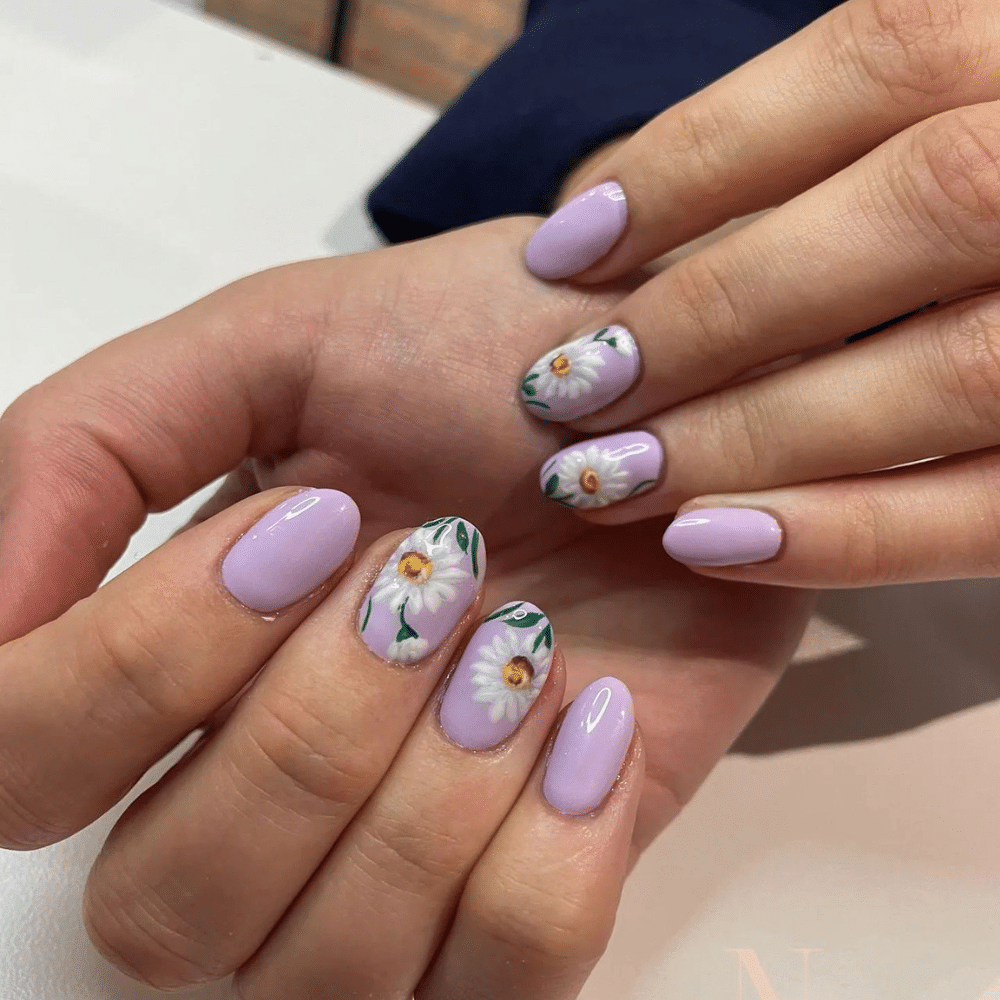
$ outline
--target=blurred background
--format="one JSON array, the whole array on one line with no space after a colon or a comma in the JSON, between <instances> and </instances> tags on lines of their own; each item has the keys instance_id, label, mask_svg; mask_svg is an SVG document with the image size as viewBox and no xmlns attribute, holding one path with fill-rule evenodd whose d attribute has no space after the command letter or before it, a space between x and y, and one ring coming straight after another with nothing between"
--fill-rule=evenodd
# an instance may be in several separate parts
<instances>
[{"instance_id":1,"label":"blurred background","mask_svg":"<svg viewBox=\"0 0 1000 1000\"><path fill-rule=\"evenodd\" d=\"M438 106L444 106L465 89L468 82L520 32L526 0L166 0L176 5L197 8L290 46L340 64L368 78Z\"/></svg>"}]
</instances>

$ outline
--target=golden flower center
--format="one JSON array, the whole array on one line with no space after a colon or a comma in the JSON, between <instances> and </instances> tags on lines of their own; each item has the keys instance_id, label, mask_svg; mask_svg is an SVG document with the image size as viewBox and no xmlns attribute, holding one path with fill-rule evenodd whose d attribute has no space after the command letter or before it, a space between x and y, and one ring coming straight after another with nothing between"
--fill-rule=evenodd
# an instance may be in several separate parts
<instances>
[{"instance_id":1,"label":"golden flower center","mask_svg":"<svg viewBox=\"0 0 1000 1000\"><path fill-rule=\"evenodd\" d=\"M587 467L580 473L579 480L579 485L583 492L589 494L594 494L600 489L601 481L597 471L591 467Z\"/></svg>"},{"instance_id":2,"label":"golden flower center","mask_svg":"<svg viewBox=\"0 0 1000 1000\"><path fill-rule=\"evenodd\" d=\"M502 667L502 676L506 685L513 690L522 690L529 687L534 677L534 669L530 661L525 656L515 656Z\"/></svg>"},{"instance_id":3,"label":"golden flower center","mask_svg":"<svg viewBox=\"0 0 1000 1000\"><path fill-rule=\"evenodd\" d=\"M397 573L412 583L424 583L432 574L434 565L432 560L422 553L415 551L408 551L398 560Z\"/></svg>"},{"instance_id":4,"label":"golden flower center","mask_svg":"<svg viewBox=\"0 0 1000 1000\"><path fill-rule=\"evenodd\" d=\"M550 364L550 370L553 375L559 378L563 378L568 375L572 367L572 361L566 354L560 353L553 360Z\"/></svg>"}]
</instances>

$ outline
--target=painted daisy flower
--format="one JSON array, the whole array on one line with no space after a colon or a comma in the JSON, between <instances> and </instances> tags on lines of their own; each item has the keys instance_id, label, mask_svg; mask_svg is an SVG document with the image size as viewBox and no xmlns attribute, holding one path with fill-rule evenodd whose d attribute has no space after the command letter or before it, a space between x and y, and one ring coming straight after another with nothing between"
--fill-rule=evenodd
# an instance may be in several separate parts
<instances>
[{"instance_id":1,"label":"painted daisy flower","mask_svg":"<svg viewBox=\"0 0 1000 1000\"><path fill-rule=\"evenodd\" d=\"M544 684L548 672L549 662L538 663L537 654L532 651L532 646L537 637L537 632L533 631L523 634L524 630L508 628L490 643L479 648L477 661L473 666L472 682L476 689L472 700L489 705L488 717L491 723L496 723L505 717L512 722L517 722L525 715Z\"/></svg>"},{"instance_id":2,"label":"painted daisy flower","mask_svg":"<svg viewBox=\"0 0 1000 1000\"><path fill-rule=\"evenodd\" d=\"M621 460L609 456L595 444L585 449L574 449L564 457L558 469L559 485L568 495L567 500L575 507L584 508L608 505L624 498L629 491L629 474L622 466Z\"/></svg>"},{"instance_id":3,"label":"painted daisy flower","mask_svg":"<svg viewBox=\"0 0 1000 1000\"><path fill-rule=\"evenodd\" d=\"M417 637L391 643L388 647L387 652L388 659L397 662L407 663L416 661L426 654L429 645L427 640Z\"/></svg>"},{"instance_id":4,"label":"painted daisy flower","mask_svg":"<svg viewBox=\"0 0 1000 1000\"><path fill-rule=\"evenodd\" d=\"M598 345L589 336L565 344L551 351L538 361L531 371L539 376L535 384L539 397L544 399L561 398L574 399L592 389L599 376L597 369L606 365Z\"/></svg>"},{"instance_id":5,"label":"painted daisy flower","mask_svg":"<svg viewBox=\"0 0 1000 1000\"><path fill-rule=\"evenodd\" d=\"M469 572L459 566L463 561L463 553L453 550L447 532L439 542L433 542L434 528L419 528L406 539L380 573L373 586L373 601L387 601L392 611L397 611L407 602L407 613L418 613L425 607L432 613L437 612L443 603L455 600L457 596L455 584L469 576Z\"/></svg>"}]
</instances>

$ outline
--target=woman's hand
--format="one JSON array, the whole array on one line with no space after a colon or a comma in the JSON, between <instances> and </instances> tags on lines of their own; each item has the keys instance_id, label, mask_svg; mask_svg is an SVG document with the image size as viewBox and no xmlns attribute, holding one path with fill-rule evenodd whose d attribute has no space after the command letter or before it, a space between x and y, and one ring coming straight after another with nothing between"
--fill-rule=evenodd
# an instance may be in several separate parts
<instances>
[{"instance_id":1,"label":"woman's hand","mask_svg":"<svg viewBox=\"0 0 1000 1000\"><path fill-rule=\"evenodd\" d=\"M549 351L527 372L523 399L534 415L593 435L641 427L660 441L667 457L661 469L657 454L639 471L620 461L622 441L637 448L647 437L597 441L545 465L549 495L585 507L591 523L618 524L680 510L663 541L670 554L706 574L733 579L812 586L854 586L1000 573L1000 525L995 498L1000 461L1000 282L1000 7L992 0L850 0L790 39L666 112L574 181L575 198L538 229L528 246L528 262L539 276L593 283L615 277L738 216L781 206L676 263L591 324L579 324L570 344ZM595 464L605 480L621 472L619 487L596 499L613 503L641 486L634 498L599 511L577 476ZM829 352L847 337L902 316L909 317L871 339ZM805 354L807 361L744 380L756 368Z\"/></svg>"},{"instance_id":2,"label":"woman's hand","mask_svg":"<svg viewBox=\"0 0 1000 1000\"><path fill-rule=\"evenodd\" d=\"M456 870L479 860L478 895L458 903L457 931L490 904L509 917L485 936L453 932L421 996L570 997L603 946L617 890L618 837L636 807L630 862L678 812L772 689L798 640L811 602L802 592L700 579L658 553L656 521L607 530L582 523L540 499L533 481L543 456L570 438L560 427L530 420L511 387L538 343L603 312L624 295L619 288L595 294L537 283L519 263L533 220L496 222L374 254L293 265L246 279L158 323L108 344L26 393L0 420L0 676L0 843L16 849L48 845L94 821L188 733L209 723L200 747L132 806L113 833L89 883L88 927L101 949L137 977L165 987L189 984L237 970L246 1000L315 997L318 982L378 998L408 996L456 907ZM458 513L490 544L484 611L527 599L546 611L566 660L568 697L610 673L631 688L646 761L636 804L625 791L613 819L555 820L539 803L537 769L507 823L528 868L509 869L512 846L477 854L519 791L562 695L554 689L503 753L479 757L440 738L433 699L422 709L466 625L443 638L405 609L367 608L364 591L404 532L377 543L323 605L320 592L273 616L270 609L293 592L263 587L268 575L245 570L242 597L263 613L243 611L222 591L224 551L279 495L249 496L260 489L303 485L349 492L362 510L361 547L403 527ZM141 565L88 598L149 510L167 509L223 472L239 467L203 515L220 517L185 531ZM583 863L579 894L551 893L560 913L510 883L557 850L575 867L574 830L602 844L600 871ZM396 825L395 850L381 851L363 822L339 831L375 779L370 763L389 771L361 815ZM476 797L488 815L463 808L465 790L426 772L432 760L503 793ZM337 879L309 878L329 852ZM380 658L425 656L415 667L385 667ZM365 653L351 623L363 626L379 660ZM429 910L414 913L428 884L436 887Z\"/></svg>"}]
</instances>

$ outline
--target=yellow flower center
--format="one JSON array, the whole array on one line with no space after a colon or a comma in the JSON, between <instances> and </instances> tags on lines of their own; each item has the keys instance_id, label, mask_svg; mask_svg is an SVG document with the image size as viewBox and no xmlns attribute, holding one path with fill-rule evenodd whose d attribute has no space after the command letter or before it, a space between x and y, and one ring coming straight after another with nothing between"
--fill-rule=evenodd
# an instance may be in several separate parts
<instances>
[{"instance_id":1,"label":"yellow flower center","mask_svg":"<svg viewBox=\"0 0 1000 1000\"><path fill-rule=\"evenodd\" d=\"M559 378L563 378L568 375L572 367L572 360L565 354L561 353L553 359L550 365L550 370L553 375Z\"/></svg>"},{"instance_id":2,"label":"yellow flower center","mask_svg":"<svg viewBox=\"0 0 1000 1000\"><path fill-rule=\"evenodd\" d=\"M397 573L412 583L420 584L429 579L433 572L434 564L425 554L415 551L408 551L398 560Z\"/></svg>"},{"instance_id":3,"label":"yellow flower center","mask_svg":"<svg viewBox=\"0 0 1000 1000\"><path fill-rule=\"evenodd\" d=\"M601 481L597 471L590 467L586 467L580 474L579 479L579 485L583 492L589 494L594 494L600 489Z\"/></svg>"},{"instance_id":4,"label":"yellow flower center","mask_svg":"<svg viewBox=\"0 0 1000 1000\"><path fill-rule=\"evenodd\" d=\"M508 687L514 690L522 690L529 687L534 677L534 669L530 661L525 656L515 656L502 667L502 674L503 680Z\"/></svg>"}]
</instances>

